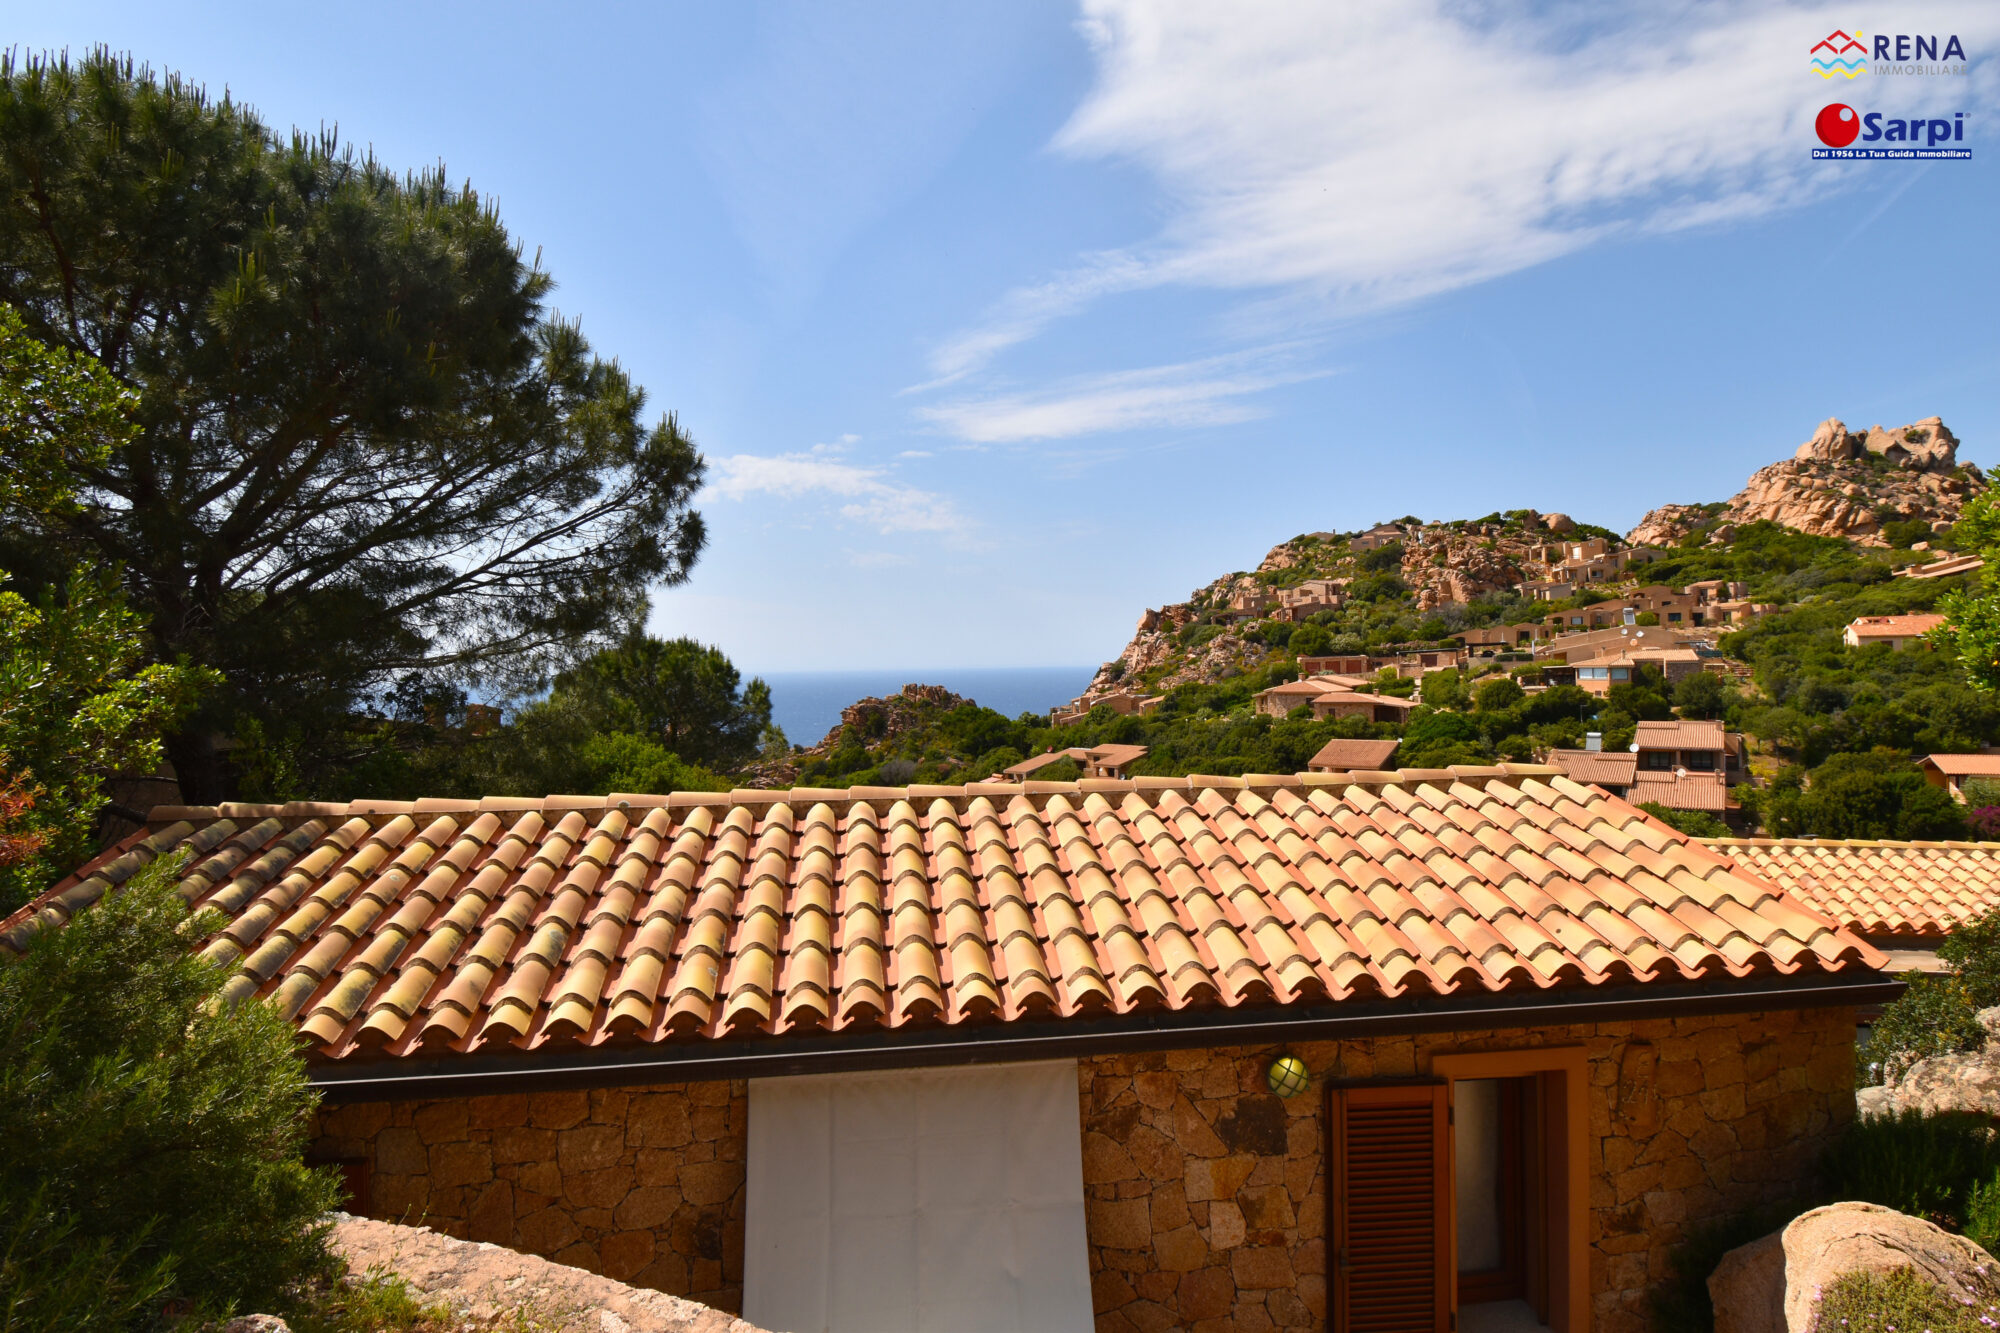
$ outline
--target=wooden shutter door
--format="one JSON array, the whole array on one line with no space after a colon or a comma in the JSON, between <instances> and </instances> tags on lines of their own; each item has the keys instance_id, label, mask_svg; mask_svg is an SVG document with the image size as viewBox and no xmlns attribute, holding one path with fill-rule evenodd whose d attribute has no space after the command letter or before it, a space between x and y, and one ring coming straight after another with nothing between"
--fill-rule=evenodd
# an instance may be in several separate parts
<instances>
[{"instance_id":1,"label":"wooden shutter door","mask_svg":"<svg viewBox=\"0 0 2000 1333\"><path fill-rule=\"evenodd\" d=\"M1446 1087L1440 1084L1338 1088L1331 1090L1332 1163L1329 1205L1333 1255L1332 1326L1336 1333L1445 1333L1448 1324L1451 1257Z\"/></svg>"}]
</instances>

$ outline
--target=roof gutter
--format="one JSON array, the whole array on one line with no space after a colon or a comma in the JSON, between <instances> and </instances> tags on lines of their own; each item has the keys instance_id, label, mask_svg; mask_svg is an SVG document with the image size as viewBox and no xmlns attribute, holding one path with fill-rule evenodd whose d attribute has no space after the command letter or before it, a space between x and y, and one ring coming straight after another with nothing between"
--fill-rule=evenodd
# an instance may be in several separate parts
<instances>
[{"instance_id":1,"label":"roof gutter","mask_svg":"<svg viewBox=\"0 0 2000 1333\"><path fill-rule=\"evenodd\" d=\"M437 1058L403 1057L314 1064L309 1076L328 1104L491 1095L526 1092L1013 1062L1219 1045L1257 1045L1545 1026L1886 1003L1902 993L1904 982L1872 971L1834 977L1819 973L1803 984L1783 979L1541 992L1529 995L1425 996L1378 1002L1165 1011L1087 1019L1054 1019L883 1031L629 1046L494 1051Z\"/></svg>"}]
</instances>

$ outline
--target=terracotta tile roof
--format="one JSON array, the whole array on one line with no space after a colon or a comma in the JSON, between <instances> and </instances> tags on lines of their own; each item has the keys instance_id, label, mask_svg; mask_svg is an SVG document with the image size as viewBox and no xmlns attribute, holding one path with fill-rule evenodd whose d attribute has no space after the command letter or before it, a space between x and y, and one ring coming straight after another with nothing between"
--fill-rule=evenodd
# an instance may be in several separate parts
<instances>
[{"instance_id":1,"label":"terracotta tile roof","mask_svg":"<svg viewBox=\"0 0 2000 1333\"><path fill-rule=\"evenodd\" d=\"M1037 772L1058 762L1069 761L1081 765L1087 757L1088 752L1081 748L1055 750L1032 756L1023 761L1000 771L1009 778L1016 781L1025 780Z\"/></svg>"},{"instance_id":2,"label":"terracotta tile roof","mask_svg":"<svg viewBox=\"0 0 2000 1333\"><path fill-rule=\"evenodd\" d=\"M1938 939L1967 920L2000 908L2000 843L1785 839L1714 839L1707 843L1748 871L1781 886L1856 933L1878 936Z\"/></svg>"},{"instance_id":3,"label":"terracotta tile roof","mask_svg":"<svg viewBox=\"0 0 2000 1333\"><path fill-rule=\"evenodd\" d=\"M1859 637L1899 637L1923 634L1943 623L1946 618L1938 614L1912 614L1856 618L1847 628Z\"/></svg>"},{"instance_id":4,"label":"terracotta tile roof","mask_svg":"<svg viewBox=\"0 0 2000 1333\"><path fill-rule=\"evenodd\" d=\"M1976 753L1932 753L1919 762L1933 766L1947 776L2000 776L2000 754Z\"/></svg>"},{"instance_id":5,"label":"terracotta tile roof","mask_svg":"<svg viewBox=\"0 0 2000 1333\"><path fill-rule=\"evenodd\" d=\"M1343 689L1332 689L1319 694L1311 701L1315 704L1342 704L1365 703L1389 706L1404 709L1413 709L1419 706L1415 701L1390 695L1365 693Z\"/></svg>"},{"instance_id":6,"label":"terracotta tile roof","mask_svg":"<svg viewBox=\"0 0 2000 1333\"><path fill-rule=\"evenodd\" d=\"M1150 752L1150 747L1139 744L1108 743L1094 747L1087 752L1088 757L1093 763L1106 768L1121 768L1146 757Z\"/></svg>"},{"instance_id":7,"label":"terracotta tile roof","mask_svg":"<svg viewBox=\"0 0 2000 1333\"><path fill-rule=\"evenodd\" d=\"M1757 877L1610 796L1533 765L1375 773L629 796L155 809L151 826L0 925L0 947L18 948L38 925L60 924L164 851L187 850L182 895L223 922L199 947L229 973L228 999L266 998L297 1023L319 1059L717 1039L1137 1012L1528 990L1880 967L1884 956Z\"/></svg>"},{"instance_id":8,"label":"terracotta tile roof","mask_svg":"<svg viewBox=\"0 0 2000 1333\"><path fill-rule=\"evenodd\" d=\"M1677 721L1642 721L1636 724L1635 742L1643 749L1706 750L1720 751L1725 748L1725 728L1719 720L1681 720Z\"/></svg>"},{"instance_id":9,"label":"terracotta tile roof","mask_svg":"<svg viewBox=\"0 0 2000 1333\"><path fill-rule=\"evenodd\" d=\"M1354 770L1377 770L1388 763L1399 743L1396 739L1337 739L1330 741L1311 757L1307 768L1317 772L1336 772Z\"/></svg>"},{"instance_id":10,"label":"terracotta tile roof","mask_svg":"<svg viewBox=\"0 0 2000 1333\"><path fill-rule=\"evenodd\" d=\"M1638 757L1628 751L1552 750L1547 758L1573 780L1582 783L1626 787L1633 783Z\"/></svg>"},{"instance_id":11,"label":"terracotta tile roof","mask_svg":"<svg viewBox=\"0 0 2000 1333\"><path fill-rule=\"evenodd\" d=\"M1627 796L1635 803L1656 802L1674 809L1700 811L1719 814L1729 809L1727 786L1722 774L1714 772L1690 772L1680 776L1671 771L1652 771L1641 769L1637 771Z\"/></svg>"}]
</instances>

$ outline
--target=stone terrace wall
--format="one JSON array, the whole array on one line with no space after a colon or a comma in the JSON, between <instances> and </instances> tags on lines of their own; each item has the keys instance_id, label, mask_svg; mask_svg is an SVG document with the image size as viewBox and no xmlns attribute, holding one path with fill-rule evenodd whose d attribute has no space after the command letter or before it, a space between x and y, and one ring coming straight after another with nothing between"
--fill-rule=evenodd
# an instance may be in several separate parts
<instances>
[{"instance_id":1,"label":"stone terrace wall","mask_svg":"<svg viewBox=\"0 0 2000 1333\"><path fill-rule=\"evenodd\" d=\"M1806 1178L1829 1135L1853 1117L1851 1008L1294 1045L1316 1077L1309 1092L1281 1101L1264 1089L1263 1068L1279 1047L1196 1049L1082 1060L1078 1068L1090 1265L1099 1331L1323 1329L1326 1312L1325 1080L1422 1076L1438 1053L1582 1044L1589 1053L1590 1263L1596 1333L1636 1333L1647 1326L1645 1292L1667 1274L1667 1256L1687 1225L1781 1195ZM737 1082L332 1107L322 1113L317 1153L372 1162L372 1215L509 1246L737 1313L741 1308L747 1085Z\"/></svg>"},{"instance_id":2,"label":"stone terrace wall","mask_svg":"<svg viewBox=\"0 0 2000 1333\"><path fill-rule=\"evenodd\" d=\"M321 1111L316 1156L367 1159L372 1165L371 1216L425 1226L458 1238L495 1243L735 1313L741 1310L747 1085L740 1081L339 1106Z\"/></svg>"},{"instance_id":3,"label":"stone terrace wall","mask_svg":"<svg viewBox=\"0 0 2000 1333\"><path fill-rule=\"evenodd\" d=\"M1080 1069L1090 1261L1099 1333L1321 1329L1326 1326L1325 1080L1428 1076L1431 1057L1444 1052L1583 1045L1589 1053L1590 1259L1596 1333L1636 1333L1647 1326L1646 1291L1667 1276L1667 1257L1687 1225L1785 1194L1809 1175L1831 1132L1852 1119L1852 1009L1829 1009L1524 1030L1294 1045L1316 1077L1310 1091L1283 1101L1267 1093L1262 1072L1279 1047L1219 1048L1084 1060Z\"/></svg>"}]
</instances>

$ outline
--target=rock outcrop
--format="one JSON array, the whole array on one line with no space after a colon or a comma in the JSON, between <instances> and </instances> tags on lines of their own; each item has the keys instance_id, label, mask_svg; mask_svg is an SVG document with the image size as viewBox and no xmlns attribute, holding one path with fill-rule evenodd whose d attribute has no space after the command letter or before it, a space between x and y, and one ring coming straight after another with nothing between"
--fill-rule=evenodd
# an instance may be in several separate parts
<instances>
[{"instance_id":1,"label":"rock outcrop","mask_svg":"<svg viewBox=\"0 0 2000 1333\"><path fill-rule=\"evenodd\" d=\"M1515 587L1525 577L1521 566L1540 543L1520 537L1438 524L1423 527L1405 537L1401 576L1412 588L1419 610L1430 610L1449 602L1465 603L1482 593ZM1562 515L1551 515L1551 519L1563 519L1563 532L1574 526Z\"/></svg>"},{"instance_id":2,"label":"rock outcrop","mask_svg":"<svg viewBox=\"0 0 2000 1333\"><path fill-rule=\"evenodd\" d=\"M1907 1110L1927 1111L1973 1111L2000 1118L2000 1006L1980 1010L1976 1017L1988 1035L1982 1050L1949 1053L1916 1061L1894 1083L1857 1092L1857 1109L1864 1114L1892 1114Z\"/></svg>"},{"instance_id":3,"label":"rock outcrop","mask_svg":"<svg viewBox=\"0 0 2000 1333\"><path fill-rule=\"evenodd\" d=\"M1910 1268L1957 1300L1969 1298L1983 1305L2000 1300L2000 1263L1975 1243L1926 1221L1870 1203L1846 1202L1807 1211L1779 1231L1727 1253L1708 1280L1717 1333L1807 1333L1813 1326L1816 1303L1823 1289L1845 1274Z\"/></svg>"},{"instance_id":4,"label":"rock outcrop","mask_svg":"<svg viewBox=\"0 0 2000 1333\"><path fill-rule=\"evenodd\" d=\"M1709 523L1712 518L1710 508L1701 505L1667 504L1649 511L1627 535L1627 542L1635 546L1671 547L1679 544L1688 534Z\"/></svg>"},{"instance_id":5,"label":"rock outcrop","mask_svg":"<svg viewBox=\"0 0 2000 1333\"><path fill-rule=\"evenodd\" d=\"M432 1230L337 1214L334 1247L356 1274L379 1266L402 1277L423 1296L450 1305L465 1332L516 1328L516 1313L533 1316L536 1327L570 1333L762 1333L731 1314L656 1290L633 1287L584 1270L490 1244L459 1240Z\"/></svg>"},{"instance_id":6,"label":"rock outcrop","mask_svg":"<svg viewBox=\"0 0 2000 1333\"><path fill-rule=\"evenodd\" d=\"M1987 489L1987 480L1976 466L1957 460L1958 440L1937 416L1892 429L1875 425L1865 432L1852 432L1839 419L1827 419L1791 457L1759 469L1719 515L1724 526L1711 534L1710 541L1723 539L1741 524L1766 520L1812 535L1836 537L1871 545L1887 545L1882 528L1890 521L1920 520L1938 531L1956 522L1966 502ZM1649 512L1627 537L1632 544L1673 545L1718 517L1705 506L1666 505Z\"/></svg>"},{"instance_id":7,"label":"rock outcrop","mask_svg":"<svg viewBox=\"0 0 2000 1333\"><path fill-rule=\"evenodd\" d=\"M909 684L895 695L864 698L842 709L842 721L815 745L783 756L754 762L740 776L745 786L768 789L794 786L805 764L836 749L850 729L871 747L923 728L936 714L975 702L937 685Z\"/></svg>"}]
</instances>

